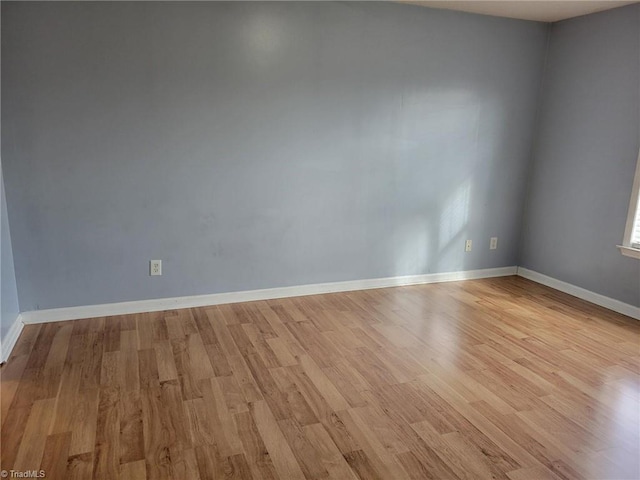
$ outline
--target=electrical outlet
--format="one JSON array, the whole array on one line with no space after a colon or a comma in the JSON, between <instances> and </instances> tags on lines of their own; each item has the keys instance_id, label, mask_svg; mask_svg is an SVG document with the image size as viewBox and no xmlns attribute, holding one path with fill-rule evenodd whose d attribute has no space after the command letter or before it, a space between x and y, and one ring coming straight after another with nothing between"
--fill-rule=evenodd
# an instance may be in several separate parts
<instances>
[{"instance_id":1,"label":"electrical outlet","mask_svg":"<svg viewBox=\"0 0 640 480\"><path fill-rule=\"evenodd\" d=\"M470 252L472 249L472 240L466 240L465 245L465 252Z\"/></svg>"},{"instance_id":2,"label":"electrical outlet","mask_svg":"<svg viewBox=\"0 0 640 480\"><path fill-rule=\"evenodd\" d=\"M490 249L493 250L497 249L498 239L498 237L491 237L490 242Z\"/></svg>"},{"instance_id":3,"label":"electrical outlet","mask_svg":"<svg viewBox=\"0 0 640 480\"><path fill-rule=\"evenodd\" d=\"M150 275L153 276L158 276L162 275L162 261L160 260L151 260L150 263Z\"/></svg>"}]
</instances>

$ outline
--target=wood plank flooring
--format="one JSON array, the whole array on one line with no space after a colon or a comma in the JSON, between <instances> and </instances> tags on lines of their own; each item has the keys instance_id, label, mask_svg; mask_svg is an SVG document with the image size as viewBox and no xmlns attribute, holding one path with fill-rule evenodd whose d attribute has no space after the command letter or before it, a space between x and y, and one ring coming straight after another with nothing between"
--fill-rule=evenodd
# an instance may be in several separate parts
<instances>
[{"instance_id":1,"label":"wood plank flooring","mask_svg":"<svg viewBox=\"0 0 640 480\"><path fill-rule=\"evenodd\" d=\"M26 326L10 360L1 368L1 468L7 470L46 470L46 479L400 479L639 479L640 323L518 277L503 278L372 290Z\"/></svg>"}]
</instances>

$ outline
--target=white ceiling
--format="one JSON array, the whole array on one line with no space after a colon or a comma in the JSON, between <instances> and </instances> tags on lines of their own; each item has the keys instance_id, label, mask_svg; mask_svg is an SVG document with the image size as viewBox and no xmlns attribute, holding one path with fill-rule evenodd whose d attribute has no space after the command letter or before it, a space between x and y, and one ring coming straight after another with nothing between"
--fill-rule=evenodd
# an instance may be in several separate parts
<instances>
[{"instance_id":1,"label":"white ceiling","mask_svg":"<svg viewBox=\"0 0 640 480\"><path fill-rule=\"evenodd\" d=\"M640 2L636 1L601 0L596 1L582 0L550 0L542 1L520 0L500 0L494 1L474 0L459 1L455 0L422 1L404 0L403 3L409 3L434 8L458 10L481 14L547 22L553 22L600 11Z\"/></svg>"}]
</instances>

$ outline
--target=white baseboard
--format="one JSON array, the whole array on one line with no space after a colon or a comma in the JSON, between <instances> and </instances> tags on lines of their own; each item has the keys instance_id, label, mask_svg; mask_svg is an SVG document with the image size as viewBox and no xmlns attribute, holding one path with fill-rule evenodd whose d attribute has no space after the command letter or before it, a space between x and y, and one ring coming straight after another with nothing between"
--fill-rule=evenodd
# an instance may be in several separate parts
<instances>
[{"instance_id":1,"label":"white baseboard","mask_svg":"<svg viewBox=\"0 0 640 480\"><path fill-rule=\"evenodd\" d=\"M22 312L22 321L26 324L40 323L138 313L207 306L231 303L340 292L411 285L516 275L517 266L498 268L394 277L306 285L226 293L155 299L106 304Z\"/></svg>"},{"instance_id":2,"label":"white baseboard","mask_svg":"<svg viewBox=\"0 0 640 480\"><path fill-rule=\"evenodd\" d=\"M623 302L582 288L522 267L517 267L517 275L547 286L595 304L636 319L640 320L640 308Z\"/></svg>"},{"instance_id":3,"label":"white baseboard","mask_svg":"<svg viewBox=\"0 0 640 480\"><path fill-rule=\"evenodd\" d=\"M3 363L7 361L23 329L24 325L21 315L19 314L10 328L7 333L4 339L0 340L0 363Z\"/></svg>"},{"instance_id":4,"label":"white baseboard","mask_svg":"<svg viewBox=\"0 0 640 480\"><path fill-rule=\"evenodd\" d=\"M518 275L622 314L640 320L640 308L587 290L522 267L507 267L455 272L381 278L286 287L247 291L156 299L23 312L18 316L0 345L0 363L7 360L25 324L31 324L128 314L207 306L231 303L351 291L412 285Z\"/></svg>"}]
</instances>

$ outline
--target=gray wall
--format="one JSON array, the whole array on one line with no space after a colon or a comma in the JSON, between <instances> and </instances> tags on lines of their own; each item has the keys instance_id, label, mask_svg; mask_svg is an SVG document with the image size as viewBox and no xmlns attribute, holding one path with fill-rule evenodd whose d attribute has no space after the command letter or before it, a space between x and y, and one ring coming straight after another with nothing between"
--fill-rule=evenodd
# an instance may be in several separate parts
<instances>
[{"instance_id":1,"label":"gray wall","mask_svg":"<svg viewBox=\"0 0 640 480\"><path fill-rule=\"evenodd\" d=\"M47 308L345 280L516 265L526 180L547 31L543 24L386 3L326 3L2 2L2 148L21 311ZM164 276L148 277L148 260L163 259ZM466 237L474 240L474 251L465 255L462 246ZM489 236L500 237L499 250L488 250Z\"/></svg>"},{"instance_id":2,"label":"gray wall","mask_svg":"<svg viewBox=\"0 0 640 480\"><path fill-rule=\"evenodd\" d=\"M523 240L521 265L547 275L636 306L640 305L640 262L636 259L623 257L615 247L622 242L639 145L640 131L640 4L556 23L552 25L548 62L544 82L544 91Z\"/></svg>"},{"instance_id":3,"label":"gray wall","mask_svg":"<svg viewBox=\"0 0 640 480\"><path fill-rule=\"evenodd\" d=\"M7 333L18 317L19 310L13 256L7 211L1 156L0 158L0 343L4 341Z\"/></svg>"},{"instance_id":4,"label":"gray wall","mask_svg":"<svg viewBox=\"0 0 640 480\"><path fill-rule=\"evenodd\" d=\"M4 183L2 175L2 166L0 162L0 339L5 339L8 331L15 321L19 313L17 291L11 240L8 221Z\"/></svg>"}]
</instances>

